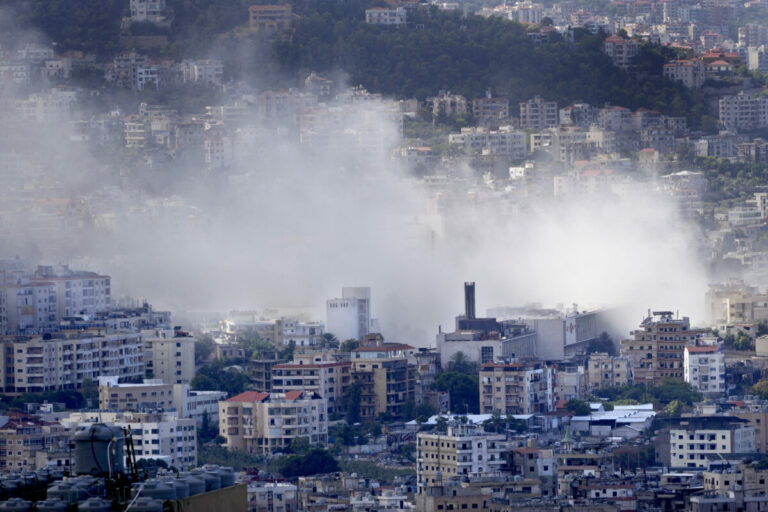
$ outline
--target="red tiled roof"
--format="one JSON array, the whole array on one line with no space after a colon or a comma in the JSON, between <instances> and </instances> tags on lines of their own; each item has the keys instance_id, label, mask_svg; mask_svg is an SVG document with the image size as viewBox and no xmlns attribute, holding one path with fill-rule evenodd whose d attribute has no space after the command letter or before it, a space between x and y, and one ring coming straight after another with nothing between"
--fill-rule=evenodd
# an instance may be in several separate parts
<instances>
[{"instance_id":1,"label":"red tiled roof","mask_svg":"<svg viewBox=\"0 0 768 512\"><path fill-rule=\"evenodd\" d=\"M293 390L285 393L285 399L293 401L298 399L303 395L304 391L302 390Z\"/></svg>"},{"instance_id":2,"label":"red tiled roof","mask_svg":"<svg viewBox=\"0 0 768 512\"><path fill-rule=\"evenodd\" d=\"M407 350L412 350L415 348L406 344L385 344L381 346L364 347L360 347L353 350L353 352L375 352L384 351Z\"/></svg>"},{"instance_id":3,"label":"red tiled roof","mask_svg":"<svg viewBox=\"0 0 768 512\"><path fill-rule=\"evenodd\" d=\"M226 401L233 402L262 402L269 397L269 393L260 392L254 391L247 391L240 394L230 398Z\"/></svg>"},{"instance_id":4,"label":"red tiled roof","mask_svg":"<svg viewBox=\"0 0 768 512\"><path fill-rule=\"evenodd\" d=\"M685 348L686 350L693 353L713 353L718 351L718 347L714 346L690 346Z\"/></svg>"}]
</instances>

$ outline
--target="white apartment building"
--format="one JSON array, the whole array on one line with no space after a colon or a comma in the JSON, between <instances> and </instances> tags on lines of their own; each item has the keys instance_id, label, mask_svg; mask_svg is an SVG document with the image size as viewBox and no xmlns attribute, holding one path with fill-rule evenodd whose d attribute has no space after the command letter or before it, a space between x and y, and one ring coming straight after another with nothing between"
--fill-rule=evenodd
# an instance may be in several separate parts
<instances>
[{"instance_id":1,"label":"white apartment building","mask_svg":"<svg viewBox=\"0 0 768 512\"><path fill-rule=\"evenodd\" d=\"M719 119L721 124L724 128L732 131L749 130L760 128L768 126L768 98L758 96L756 97L742 91L736 95L722 97L719 101Z\"/></svg>"},{"instance_id":2,"label":"white apartment building","mask_svg":"<svg viewBox=\"0 0 768 512\"><path fill-rule=\"evenodd\" d=\"M131 429L137 460L146 459L158 459L179 470L188 470L197 466L197 444L195 419L181 418L175 413L164 412L160 413L118 412L96 411L92 412L75 412L60 421L74 430L85 428L94 423L103 423Z\"/></svg>"},{"instance_id":3,"label":"white apartment building","mask_svg":"<svg viewBox=\"0 0 768 512\"><path fill-rule=\"evenodd\" d=\"M768 72L768 49L766 49L766 44L754 47L749 47L747 50L747 68L750 70L757 70L763 72Z\"/></svg>"},{"instance_id":4,"label":"white apartment building","mask_svg":"<svg viewBox=\"0 0 768 512\"><path fill-rule=\"evenodd\" d=\"M53 283L56 293L57 321L69 316L88 315L93 315L98 312L111 308L111 277L93 272L72 270L66 265L57 265L55 266L39 266L31 278L32 282Z\"/></svg>"},{"instance_id":5,"label":"white apartment building","mask_svg":"<svg viewBox=\"0 0 768 512\"><path fill-rule=\"evenodd\" d=\"M0 294L4 295L5 307L5 322L7 331L11 333L21 331L37 330L38 332L57 325L57 303L56 284L52 282L32 281L26 278L17 277L12 281L7 281L0 285Z\"/></svg>"},{"instance_id":6,"label":"white apartment building","mask_svg":"<svg viewBox=\"0 0 768 512\"><path fill-rule=\"evenodd\" d=\"M139 380L144 374L143 352L140 333L120 333L102 334L98 331L94 332L84 331L28 336L19 336L0 338L0 349L4 355L0 360L0 385L5 393L41 392L51 390L80 389L85 379L97 380L99 376L114 376L122 380Z\"/></svg>"},{"instance_id":7,"label":"white apartment building","mask_svg":"<svg viewBox=\"0 0 768 512\"><path fill-rule=\"evenodd\" d=\"M711 457L716 460L722 456L735 453L739 454L754 453L755 449L755 429L751 426L746 426L746 420L724 417L705 416L701 417L687 417L681 418L680 425L670 428L670 466L674 468L706 468Z\"/></svg>"},{"instance_id":8,"label":"white apartment building","mask_svg":"<svg viewBox=\"0 0 768 512\"><path fill-rule=\"evenodd\" d=\"M159 379L167 384L174 384L189 383L194 378L195 372L194 348L195 338L179 328L173 329L156 328L158 329L146 329L141 331L144 350L145 373L149 378Z\"/></svg>"},{"instance_id":9,"label":"white apartment building","mask_svg":"<svg viewBox=\"0 0 768 512\"><path fill-rule=\"evenodd\" d=\"M466 155L504 155L514 160L521 160L525 159L527 152L525 132L516 130L509 126L503 126L496 130L490 130L485 127L470 127L462 128L460 134L449 134L448 141L451 146L461 148Z\"/></svg>"},{"instance_id":10,"label":"white apartment building","mask_svg":"<svg viewBox=\"0 0 768 512\"><path fill-rule=\"evenodd\" d=\"M545 413L554 410L553 375L552 368L540 363L514 363L506 364L490 362L482 365L479 376L480 412L485 413L498 412L503 415Z\"/></svg>"},{"instance_id":11,"label":"white apartment building","mask_svg":"<svg viewBox=\"0 0 768 512\"><path fill-rule=\"evenodd\" d=\"M294 361L286 364L279 364L272 366L272 392L285 393L292 391L304 390L316 393L327 401L328 414L343 413L344 409L342 401L351 377L351 362L333 362L327 361L312 363L307 363Z\"/></svg>"},{"instance_id":12,"label":"white apartment building","mask_svg":"<svg viewBox=\"0 0 768 512\"><path fill-rule=\"evenodd\" d=\"M688 60L676 60L664 65L663 70L663 75L673 81L681 83L688 88L697 88L702 86L705 80L705 71L703 61L696 59Z\"/></svg>"},{"instance_id":13,"label":"white apartment building","mask_svg":"<svg viewBox=\"0 0 768 512\"><path fill-rule=\"evenodd\" d=\"M407 18L407 12L405 8L401 7L395 8L374 7L365 10L366 23L371 24L396 26L405 25Z\"/></svg>"},{"instance_id":14,"label":"white apartment building","mask_svg":"<svg viewBox=\"0 0 768 512\"><path fill-rule=\"evenodd\" d=\"M270 454L287 449L295 438L305 438L310 444L324 446L327 442L328 426L327 405L325 399L315 393L296 390L282 394L247 391L219 403L219 434L226 439L224 446L229 449L240 450L255 454Z\"/></svg>"},{"instance_id":15,"label":"white apartment building","mask_svg":"<svg viewBox=\"0 0 768 512\"><path fill-rule=\"evenodd\" d=\"M130 17L132 22L162 23L166 18L166 0L130 0Z\"/></svg>"},{"instance_id":16,"label":"white apartment building","mask_svg":"<svg viewBox=\"0 0 768 512\"><path fill-rule=\"evenodd\" d=\"M201 83L207 85L221 85L224 71L224 66L222 60L208 59L201 60L184 60L180 65L182 73L182 79L184 83Z\"/></svg>"},{"instance_id":17,"label":"white apartment building","mask_svg":"<svg viewBox=\"0 0 768 512\"><path fill-rule=\"evenodd\" d=\"M725 368L724 355L717 346L686 346L684 354L684 376L685 382L689 383L693 388L702 393L707 395L722 394L726 391L725 384Z\"/></svg>"},{"instance_id":18,"label":"white apartment building","mask_svg":"<svg viewBox=\"0 0 768 512\"><path fill-rule=\"evenodd\" d=\"M506 462L503 453L507 450L506 435L486 433L482 426L469 423L464 425L456 421L449 423L446 433L418 433L416 442L417 480L419 494L423 494L427 487L440 486L446 481L467 476L479 476L489 473L497 473Z\"/></svg>"},{"instance_id":19,"label":"white apartment building","mask_svg":"<svg viewBox=\"0 0 768 512\"><path fill-rule=\"evenodd\" d=\"M371 322L371 291L369 287L343 287L341 298L330 299L326 301L326 326L327 332L332 333L339 340L355 339L360 340L362 336L370 332Z\"/></svg>"},{"instance_id":20,"label":"white apartment building","mask_svg":"<svg viewBox=\"0 0 768 512\"><path fill-rule=\"evenodd\" d=\"M247 489L248 495L248 512L295 512L297 510L297 486L293 484L272 482L250 482Z\"/></svg>"}]
</instances>

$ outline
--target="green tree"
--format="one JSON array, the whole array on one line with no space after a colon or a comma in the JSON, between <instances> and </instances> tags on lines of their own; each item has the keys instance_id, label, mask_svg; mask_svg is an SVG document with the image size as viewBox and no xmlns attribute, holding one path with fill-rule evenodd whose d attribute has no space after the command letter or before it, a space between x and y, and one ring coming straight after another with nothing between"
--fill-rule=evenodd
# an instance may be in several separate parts
<instances>
[{"instance_id":1,"label":"green tree","mask_svg":"<svg viewBox=\"0 0 768 512\"><path fill-rule=\"evenodd\" d=\"M362 387L362 383L355 380L346 388L342 401L346 414L346 422L351 425L360 422L360 411Z\"/></svg>"},{"instance_id":2,"label":"green tree","mask_svg":"<svg viewBox=\"0 0 768 512\"><path fill-rule=\"evenodd\" d=\"M98 406L99 400L99 393L98 384L90 378L85 378L82 383L81 392L86 402L91 404L91 406Z\"/></svg>"},{"instance_id":3,"label":"green tree","mask_svg":"<svg viewBox=\"0 0 768 512\"><path fill-rule=\"evenodd\" d=\"M751 390L753 394L757 395L763 399L768 399L768 379L762 380L752 386Z\"/></svg>"},{"instance_id":4,"label":"green tree","mask_svg":"<svg viewBox=\"0 0 768 512\"><path fill-rule=\"evenodd\" d=\"M447 372L439 375L434 381L433 388L439 391L449 391L452 410L456 412L471 413L477 413L479 405L479 378L478 374L469 375L456 372Z\"/></svg>"},{"instance_id":5,"label":"green tree","mask_svg":"<svg viewBox=\"0 0 768 512\"><path fill-rule=\"evenodd\" d=\"M462 351L457 351L451 358L448 364L447 371L468 374L475 374L479 373L479 366L477 363L470 361Z\"/></svg>"},{"instance_id":6,"label":"green tree","mask_svg":"<svg viewBox=\"0 0 768 512\"><path fill-rule=\"evenodd\" d=\"M498 411L494 411L491 417L483 423L484 430L487 432L502 433L506 427L506 421L503 419Z\"/></svg>"},{"instance_id":7,"label":"green tree","mask_svg":"<svg viewBox=\"0 0 768 512\"><path fill-rule=\"evenodd\" d=\"M586 416L590 414L591 410L589 405L587 402L575 399L570 399L566 405L566 409L574 415L577 416Z\"/></svg>"},{"instance_id":8,"label":"green tree","mask_svg":"<svg viewBox=\"0 0 768 512\"><path fill-rule=\"evenodd\" d=\"M323 346L334 349L339 349L340 343L336 336L330 333L323 333Z\"/></svg>"},{"instance_id":9,"label":"green tree","mask_svg":"<svg viewBox=\"0 0 768 512\"><path fill-rule=\"evenodd\" d=\"M194 346L195 358L195 363L200 364L209 361L211 356L215 349L215 342L212 336L208 334L203 334L196 338Z\"/></svg>"},{"instance_id":10,"label":"green tree","mask_svg":"<svg viewBox=\"0 0 768 512\"><path fill-rule=\"evenodd\" d=\"M288 457L280 471L283 476L287 478L292 478L317 474L323 474L338 471L339 467L335 458L326 450L316 448L311 450L303 456L299 455L295 455Z\"/></svg>"},{"instance_id":11,"label":"green tree","mask_svg":"<svg viewBox=\"0 0 768 512\"><path fill-rule=\"evenodd\" d=\"M447 431L448 421L446 417L441 416L436 419L435 429L434 427L435 432L440 433L446 433Z\"/></svg>"},{"instance_id":12,"label":"green tree","mask_svg":"<svg viewBox=\"0 0 768 512\"><path fill-rule=\"evenodd\" d=\"M291 453L298 454L305 454L310 450L311 446L308 437L296 437L291 441L290 445L290 449Z\"/></svg>"},{"instance_id":13,"label":"green tree","mask_svg":"<svg viewBox=\"0 0 768 512\"><path fill-rule=\"evenodd\" d=\"M355 349L359 347L359 342L355 339L351 338L346 340L340 345L339 350L341 352L348 353Z\"/></svg>"}]
</instances>

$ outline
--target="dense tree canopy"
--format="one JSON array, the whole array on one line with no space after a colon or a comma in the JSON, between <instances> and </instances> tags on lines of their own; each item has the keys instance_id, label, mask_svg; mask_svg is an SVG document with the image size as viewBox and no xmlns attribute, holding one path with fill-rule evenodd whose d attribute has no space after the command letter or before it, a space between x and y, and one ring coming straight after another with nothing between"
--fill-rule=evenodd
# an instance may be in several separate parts
<instances>
[{"instance_id":1,"label":"dense tree canopy","mask_svg":"<svg viewBox=\"0 0 768 512\"><path fill-rule=\"evenodd\" d=\"M478 374L469 375L456 372L446 372L438 376L434 384L434 388L440 391L448 391L450 395L451 411L458 413L462 413L466 414L479 412L479 391Z\"/></svg>"}]
</instances>

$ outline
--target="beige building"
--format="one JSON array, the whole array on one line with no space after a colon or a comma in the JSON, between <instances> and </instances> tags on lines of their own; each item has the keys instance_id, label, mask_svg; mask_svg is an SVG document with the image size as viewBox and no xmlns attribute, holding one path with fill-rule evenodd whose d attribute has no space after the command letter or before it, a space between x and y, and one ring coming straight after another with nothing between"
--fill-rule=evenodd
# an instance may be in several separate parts
<instances>
[{"instance_id":1,"label":"beige building","mask_svg":"<svg viewBox=\"0 0 768 512\"><path fill-rule=\"evenodd\" d=\"M589 356L588 367L588 388L590 393L608 387L622 386L633 382L632 370L628 359L624 357L611 356L606 353L593 353Z\"/></svg>"},{"instance_id":2,"label":"beige building","mask_svg":"<svg viewBox=\"0 0 768 512\"><path fill-rule=\"evenodd\" d=\"M84 380L89 379L95 381L100 376L115 376L123 380L140 380L144 374L143 351L139 332L103 334L101 330L89 330L30 336L20 336L0 338L0 348L5 357L0 358L0 385L5 393L41 392L51 390L80 389Z\"/></svg>"},{"instance_id":3,"label":"beige building","mask_svg":"<svg viewBox=\"0 0 768 512\"><path fill-rule=\"evenodd\" d=\"M55 266L39 266L32 277L33 281L54 283L56 294L57 316L58 320L71 316L83 315L93 315L97 312L107 310L111 305L111 277L93 272L72 270L66 265L57 265Z\"/></svg>"},{"instance_id":4,"label":"beige building","mask_svg":"<svg viewBox=\"0 0 768 512\"><path fill-rule=\"evenodd\" d=\"M428 487L441 486L448 480L456 480L461 478L499 472L506 466L505 454L508 450L505 434L486 433L481 425L463 424L455 421L448 425L446 433L418 433L416 442L417 456L417 478L419 494L423 494Z\"/></svg>"},{"instance_id":5,"label":"beige building","mask_svg":"<svg viewBox=\"0 0 768 512\"><path fill-rule=\"evenodd\" d=\"M626 69L630 66L635 56L637 56L640 50L640 45L639 41L628 39L624 39L618 36L610 36L604 40L604 51L612 60L615 66Z\"/></svg>"},{"instance_id":6,"label":"beige building","mask_svg":"<svg viewBox=\"0 0 768 512\"><path fill-rule=\"evenodd\" d=\"M327 406L325 400L315 393L302 391L290 391L284 394L247 391L225 401L219 402L219 431L221 436L225 438L225 446L229 449L240 450L255 454L269 454L289 448L293 439L304 438L312 445L325 445L327 441Z\"/></svg>"},{"instance_id":7,"label":"beige building","mask_svg":"<svg viewBox=\"0 0 768 512\"><path fill-rule=\"evenodd\" d=\"M659 384L664 378L684 379L684 350L686 346L695 346L698 340L712 332L706 329L691 329L688 317L675 318L673 313L669 311L662 311L654 312L651 316L649 310L649 316L640 324L640 328L630 333L632 338L621 340L621 356L628 360L634 375L634 383L640 383Z\"/></svg>"},{"instance_id":8,"label":"beige building","mask_svg":"<svg viewBox=\"0 0 768 512\"><path fill-rule=\"evenodd\" d=\"M293 17L291 5L252 5L249 9L249 27L251 31L268 33L272 34L285 31L291 27Z\"/></svg>"},{"instance_id":9,"label":"beige building","mask_svg":"<svg viewBox=\"0 0 768 512\"><path fill-rule=\"evenodd\" d=\"M482 366L479 376L480 410L483 413L499 412L503 415L545 413L554 410L553 379L552 369L539 362L533 363L513 363L509 364L493 363L487 363Z\"/></svg>"},{"instance_id":10,"label":"beige building","mask_svg":"<svg viewBox=\"0 0 768 512\"><path fill-rule=\"evenodd\" d=\"M548 128L556 127L559 122L559 113L557 103L553 101L547 101L537 96L519 104L520 112L520 129L542 130Z\"/></svg>"},{"instance_id":11,"label":"beige building","mask_svg":"<svg viewBox=\"0 0 768 512\"><path fill-rule=\"evenodd\" d=\"M144 349L145 374L148 378L159 379L168 384L190 383L195 374L195 338L179 328L173 329L159 329L141 330Z\"/></svg>"},{"instance_id":12,"label":"beige building","mask_svg":"<svg viewBox=\"0 0 768 512\"><path fill-rule=\"evenodd\" d=\"M42 420L38 417L17 413L12 413L7 416L0 417L0 471L17 470L31 470L38 469L36 466L37 454L61 446L68 446L69 436L64 427L57 422L50 422Z\"/></svg>"},{"instance_id":13,"label":"beige building","mask_svg":"<svg viewBox=\"0 0 768 512\"><path fill-rule=\"evenodd\" d=\"M344 412L342 401L345 392L350 382L351 368L351 362L311 362L295 361L291 363L279 364L272 366L272 391L278 393L286 393L290 391L303 390L316 393L326 400L329 415Z\"/></svg>"},{"instance_id":14,"label":"beige building","mask_svg":"<svg viewBox=\"0 0 768 512\"><path fill-rule=\"evenodd\" d=\"M759 453L768 453L768 408L759 404L750 405L749 403L745 405L728 411L730 415L747 421L749 426L753 427L755 434L755 451Z\"/></svg>"},{"instance_id":15,"label":"beige building","mask_svg":"<svg viewBox=\"0 0 768 512\"><path fill-rule=\"evenodd\" d=\"M704 489L708 491L716 491L724 493L731 491L749 490L749 492L757 494L758 493L768 494L768 471L764 471L756 470L754 466L745 464L740 464L737 470L731 469L727 471L703 471Z\"/></svg>"},{"instance_id":16,"label":"beige building","mask_svg":"<svg viewBox=\"0 0 768 512\"><path fill-rule=\"evenodd\" d=\"M362 420L374 419L381 413L389 414L394 418L401 418L403 406L408 402L415 402L416 378L416 365L410 363L408 358L413 354L414 348L408 345L386 344L380 346L366 347L359 347L351 352L351 380L361 384L361 397L360 416Z\"/></svg>"}]
</instances>

